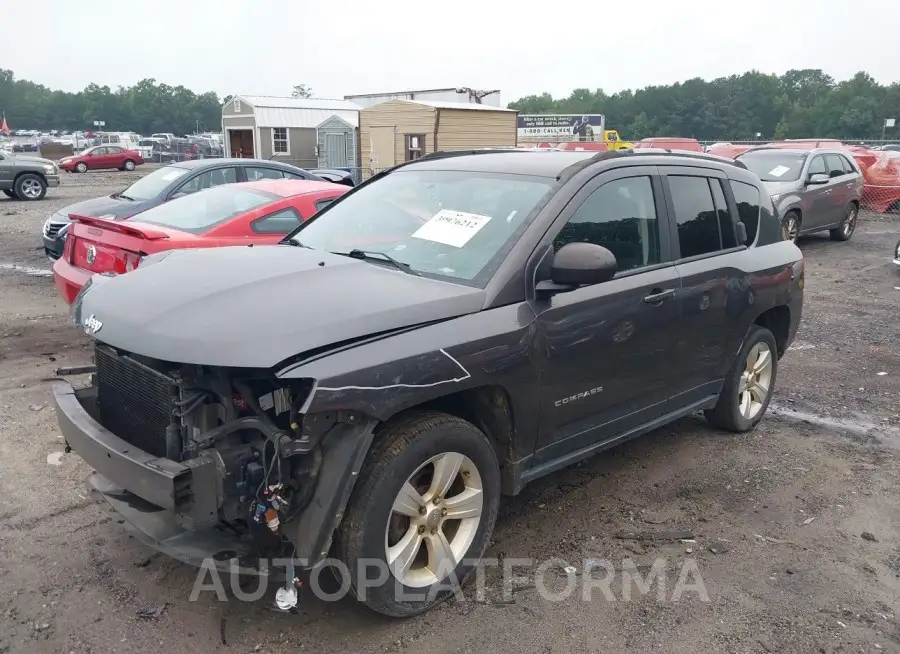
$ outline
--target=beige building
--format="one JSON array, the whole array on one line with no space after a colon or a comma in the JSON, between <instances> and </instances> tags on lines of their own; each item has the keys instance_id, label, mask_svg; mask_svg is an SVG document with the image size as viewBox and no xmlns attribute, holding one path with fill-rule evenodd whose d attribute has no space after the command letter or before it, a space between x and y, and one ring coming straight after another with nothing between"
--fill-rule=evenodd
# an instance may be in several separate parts
<instances>
[{"instance_id":1,"label":"beige building","mask_svg":"<svg viewBox=\"0 0 900 654\"><path fill-rule=\"evenodd\" d=\"M360 158L364 178L397 164L415 159L432 152L500 147L515 147L517 135L517 111L480 104L397 99L362 109L359 113L359 130Z\"/></svg>"},{"instance_id":2,"label":"beige building","mask_svg":"<svg viewBox=\"0 0 900 654\"><path fill-rule=\"evenodd\" d=\"M359 106L347 100L309 99L238 95L229 99L222 107L222 130L226 157L273 159L304 168L353 168L357 167Z\"/></svg>"}]
</instances>

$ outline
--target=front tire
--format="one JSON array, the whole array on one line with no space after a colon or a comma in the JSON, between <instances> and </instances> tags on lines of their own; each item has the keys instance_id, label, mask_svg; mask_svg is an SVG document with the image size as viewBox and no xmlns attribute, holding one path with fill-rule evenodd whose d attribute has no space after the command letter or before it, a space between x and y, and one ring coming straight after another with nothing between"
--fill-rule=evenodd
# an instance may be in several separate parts
<instances>
[{"instance_id":1,"label":"front tire","mask_svg":"<svg viewBox=\"0 0 900 654\"><path fill-rule=\"evenodd\" d=\"M496 521L500 494L499 468L495 451L483 432L465 420L438 412L414 413L383 425L364 465L335 540L335 553L351 573L350 586L358 600L372 610L390 617L406 617L422 613L449 598L475 568L488 545ZM388 569L387 581L376 588L361 583L359 570L366 570L366 579L376 579ZM371 560L380 566L361 566Z\"/></svg>"},{"instance_id":2,"label":"front tire","mask_svg":"<svg viewBox=\"0 0 900 654\"><path fill-rule=\"evenodd\" d=\"M742 433L752 430L762 418L766 411L773 393L777 373L778 357L776 341L770 330L753 324L725 380L716 406L712 409L705 410L704 414L709 422L718 428L737 433Z\"/></svg>"},{"instance_id":3,"label":"front tire","mask_svg":"<svg viewBox=\"0 0 900 654\"><path fill-rule=\"evenodd\" d=\"M845 208L845 215L839 227L830 230L830 236L832 240L841 241L847 241L853 236L858 219L858 206L852 203Z\"/></svg>"},{"instance_id":4,"label":"front tire","mask_svg":"<svg viewBox=\"0 0 900 654\"><path fill-rule=\"evenodd\" d=\"M88 169L87 165L83 162L80 162L76 164L75 169L78 173L86 173Z\"/></svg>"},{"instance_id":5,"label":"front tire","mask_svg":"<svg viewBox=\"0 0 900 654\"><path fill-rule=\"evenodd\" d=\"M784 240L788 240L795 243L799 235L800 227L800 219L798 214L794 211L789 211L782 220L782 232Z\"/></svg>"},{"instance_id":6,"label":"front tire","mask_svg":"<svg viewBox=\"0 0 900 654\"><path fill-rule=\"evenodd\" d=\"M46 196L47 185L44 179L37 174L29 173L18 176L14 183L14 190L16 197L24 201L36 201L41 200Z\"/></svg>"}]
</instances>

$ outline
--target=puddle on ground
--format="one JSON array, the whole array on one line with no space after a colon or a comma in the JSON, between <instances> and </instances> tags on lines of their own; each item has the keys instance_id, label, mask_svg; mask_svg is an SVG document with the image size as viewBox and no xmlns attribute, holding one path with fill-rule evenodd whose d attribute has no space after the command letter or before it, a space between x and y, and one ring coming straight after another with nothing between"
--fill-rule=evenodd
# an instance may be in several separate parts
<instances>
[{"instance_id":1,"label":"puddle on ground","mask_svg":"<svg viewBox=\"0 0 900 654\"><path fill-rule=\"evenodd\" d=\"M769 408L773 416L781 419L807 423L862 436L870 435L885 443L894 447L900 448L900 429L877 423L864 414L855 413L853 418L835 418L797 410L777 404L771 403Z\"/></svg>"},{"instance_id":2,"label":"puddle on ground","mask_svg":"<svg viewBox=\"0 0 900 654\"><path fill-rule=\"evenodd\" d=\"M7 263L0 263L0 270L9 270L32 276L47 277L52 277L53 273L51 269L38 268L24 265Z\"/></svg>"}]
</instances>

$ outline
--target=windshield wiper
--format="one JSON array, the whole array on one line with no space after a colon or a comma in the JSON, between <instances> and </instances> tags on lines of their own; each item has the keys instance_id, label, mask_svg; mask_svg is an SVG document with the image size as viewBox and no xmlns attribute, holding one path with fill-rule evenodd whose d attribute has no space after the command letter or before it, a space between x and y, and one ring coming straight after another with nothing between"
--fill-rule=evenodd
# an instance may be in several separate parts
<instances>
[{"instance_id":1,"label":"windshield wiper","mask_svg":"<svg viewBox=\"0 0 900 654\"><path fill-rule=\"evenodd\" d=\"M355 249L355 248L346 253L333 252L333 254L370 261L371 260L386 261L398 269L408 274L416 276L421 276L419 272L414 271L408 264L401 262L384 252Z\"/></svg>"},{"instance_id":2,"label":"windshield wiper","mask_svg":"<svg viewBox=\"0 0 900 654\"><path fill-rule=\"evenodd\" d=\"M297 247L308 249L315 249L303 243L294 237L289 237L280 242L286 244Z\"/></svg>"},{"instance_id":3,"label":"windshield wiper","mask_svg":"<svg viewBox=\"0 0 900 654\"><path fill-rule=\"evenodd\" d=\"M115 199L122 199L128 201L135 201L134 199L128 196L121 193L118 193L111 196Z\"/></svg>"}]
</instances>

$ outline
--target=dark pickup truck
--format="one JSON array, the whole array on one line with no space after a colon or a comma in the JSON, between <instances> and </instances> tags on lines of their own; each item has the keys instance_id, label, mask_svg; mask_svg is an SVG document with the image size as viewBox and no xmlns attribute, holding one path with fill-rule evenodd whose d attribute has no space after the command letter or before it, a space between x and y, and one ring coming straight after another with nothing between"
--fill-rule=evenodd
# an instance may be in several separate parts
<instances>
[{"instance_id":1,"label":"dark pickup truck","mask_svg":"<svg viewBox=\"0 0 900 654\"><path fill-rule=\"evenodd\" d=\"M58 187L60 182L59 169L54 161L41 158L0 152L0 191L9 198L25 201L36 201L45 198L47 187Z\"/></svg>"},{"instance_id":2,"label":"dark pickup truck","mask_svg":"<svg viewBox=\"0 0 900 654\"><path fill-rule=\"evenodd\" d=\"M275 557L293 556L297 570L314 568L329 555L367 576L350 579L351 590L371 609L395 617L420 613L451 595L485 553L503 495L515 495L530 481L701 409L713 425L736 433L750 430L762 419L773 392L778 364L795 336L801 317L805 266L800 250L785 238L771 202L759 179L738 163L709 155L665 152L482 151L431 154L386 171L361 184L289 235L281 245L176 251L149 256L136 271L120 277L95 276L73 304L73 322L95 339L95 371L88 389L56 381L54 393L60 427L68 445L95 470L88 482L94 497L114 508L142 541L183 561L253 572ZM382 563L386 575L372 588L369 566Z\"/></svg>"}]
</instances>

